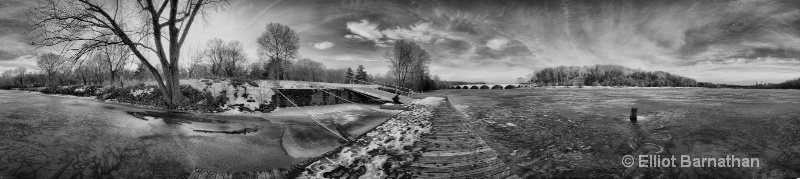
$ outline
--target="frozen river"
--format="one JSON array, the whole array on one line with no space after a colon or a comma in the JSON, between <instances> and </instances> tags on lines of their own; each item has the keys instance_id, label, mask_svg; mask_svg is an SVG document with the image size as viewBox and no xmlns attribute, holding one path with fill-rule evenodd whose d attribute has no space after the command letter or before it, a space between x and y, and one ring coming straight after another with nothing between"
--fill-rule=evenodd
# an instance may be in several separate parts
<instances>
[{"instance_id":1,"label":"frozen river","mask_svg":"<svg viewBox=\"0 0 800 179\"><path fill-rule=\"evenodd\" d=\"M440 90L425 95L447 95L456 108L468 115L472 128L488 142L520 177L589 178L623 178L627 177L658 178L796 178L800 170L800 90L718 89L652 89L630 88L592 89L536 89L496 90L470 90L464 89ZM716 159L730 157L759 159L758 167L720 167L719 162L709 165L694 166L694 162L688 167L638 166L641 156L676 157L675 163L683 161L681 156ZM635 166L625 167L620 161L625 155L635 156ZM632 107L638 108L638 123L628 121Z\"/></svg>"},{"instance_id":2,"label":"frozen river","mask_svg":"<svg viewBox=\"0 0 800 179\"><path fill-rule=\"evenodd\" d=\"M288 166L340 146L336 136L319 125L295 108L283 108L268 114L218 114L168 113L159 109L145 108L122 104L106 103L89 98L47 95L28 92L0 90L0 177L39 178L65 178L95 176L137 178L165 178L186 177L194 168L222 171L245 171L264 170ZM364 133L388 119L392 111L376 112L351 103L319 107L304 107L304 109L332 128L336 125L350 136ZM368 107L378 110L378 105Z\"/></svg>"}]
</instances>

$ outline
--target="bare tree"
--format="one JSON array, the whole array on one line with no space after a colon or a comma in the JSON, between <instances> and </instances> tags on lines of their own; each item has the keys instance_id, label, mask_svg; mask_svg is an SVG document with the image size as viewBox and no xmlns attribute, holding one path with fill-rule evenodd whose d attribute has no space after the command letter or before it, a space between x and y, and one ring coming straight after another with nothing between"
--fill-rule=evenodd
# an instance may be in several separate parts
<instances>
[{"instance_id":1,"label":"bare tree","mask_svg":"<svg viewBox=\"0 0 800 179\"><path fill-rule=\"evenodd\" d=\"M285 79L285 71L283 65L286 61L297 57L299 46L299 37L295 31L288 26L277 23L269 23L266 27L266 31L262 33L263 34L256 39L259 47L259 55L262 60L266 59L268 61L265 65L265 69L267 73L266 77L277 80Z\"/></svg>"},{"instance_id":2,"label":"bare tree","mask_svg":"<svg viewBox=\"0 0 800 179\"><path fill-rule=\"evenodd\" d=\"M302 58L297 61L293 66L292 71L289 73L295 76L291 79L302 81L323 81L323 74L327 68L326 68L324 64L306 58Z\"/></svg>"},{"instance_id":3,"label":"bare tree","mask_svg":"<svg viewBox=\"0 0 800 179\"><path fill-rule=\"evenodd\" d=\"M223 65L223 74L229 77L233 77L237 76L241 74L244 68L242 65L243 62L246 61L246 55L242 43L235 40L228 43L225 50L226 58Z\"/></svg>"},{"instance_id":4,"label":"bare tree","mask_svg":"<svg viewBox=\"0 0 800 179\"><path fill-rule=\"evenodd\" d=\"M207 41L207 48L204 53L207 57L210 64L210 73L215 76L221 76L222 70L223 62L225 58L224 55L225 44L223 40L216 38Z\"/></svg>"},{"instance_id":5,"label":"bare tree","mask_svg":"<svg viewBox=\"0 0 800 179\"><path fill-rule=\"evenodd\" d=\"M86 85L88 84L87 75L92 75L86 73L90 73L91 70L90 67L85 65L81 64L74 69L74 73L78 76L85 86Z\"/></svg>"},{"instance_id":6,"label":"bare tree","mask_svg":"<svg viewBox=\"0 0 800 179\"><path fill-rule=\"evenodd\" d=\"M335 83L344 83L348 82L348 79L345 74L346 74L346 69L342 68L338 69L329 69L324 71L322 79L324 82Z\"/></svg>"},{"instance_id":7,"label":"bare tree","mask_svg":"<svg viewBox=\"0 0 800 179\"><path fill-rule=\"evenodd\" d=\"M219 76L232 77L242 74L243 68L242 63L246 60L246 56L244 52L243 46L241 42L235 40L230 42L226 44L222 40L218 39L213 39L208 41L208 48L205 53L211 63L211 71L215 76Z\"/></svg>"},{"instance_id":8,"label":"bare tree","mask_svg":"<svg viewBox=\"0 0 800 179\"><path fill-rule=\"evenodd\" d=\"M198 70L202 68L202 64L204 63L205 55L201 50L202 49L192 49L194 50L190 50L190 54L188 58L185 62L185 68L187 72L187 77L190 78L195 78L197 77L196 72L197 74Z\"/></svg>"},{"instance_id":9,"label":"bare tree","mask_svg":"<svg viewBox=\"0 0 800 179\"><path fill-rule=\"evenodd\" d=\"M227 0L134 0L128 1L114 0L45 0L29 12L30 25L33 29L29 34L29 43L38 46L54 46L62 44L69 46L77 45L79 48L73 48L74 55L71 59L76 60L81 56L102 47L112 45L123 45L128 47L136 58L149 69L156 81L169 108L173 108L184 101L185 97L181 94L179 84L179 60L181 49L197 16L217 7L221 7L227 4ZM153 54L161 64L162 72L149 62L145 54Z\"/></svg>"},{"instance_id":10,"label":"bare tree","mask_svg":"<svg viewBox=\"0 0 800 179\"><path fill-rule=\"evenodd\" d=\"M17 81L19 81L20 85L20 87L24 87L25 86L24 81L25 83L25 76L27 71L26 68L22 67L19 67L15 69L13 73L16 77Z\"/></svg>"},{"instance_id":11,"label":"bare tree","mask_svg":"<svg viewBox=\"0 0 800 179\"><path fill-rule=\"evenodd\" d=\"M52 85L53 76L56 74L63 63L63 58L60 56L56 54L52 53L47 53L40 56L39 57L37 61L37 66L47 75L49 84Z\"/></svg>"},{"instance_id":12,"label":"bare tree","mask_svg":"<svg viewBox=\"0 0 800 179\"><path fill-rule=\"evenodd\" d=\"M263 63L259 62L255 62L248 65L248 73L251 78L256 78L263 75L263 71L262 66L263 68Z\"/></svg>"},{"instance_id":13,"label":"bare tree","mask_svg":"<svg viewBox=\"0 0 800 179\"><path fill-rule=\"evenodd\" d=\"M105 72L104 67L105 59L105 55L101 53L91 53L94 55L89 56L89 58L83 61L81 65L85 66L88 71L90 75L90 77L94 77L94 83L97 84L103 84L105 75L104 72Z\"/></svg>"},{"instance_id":14,"label":"bare tree","mask_svg":"<svg viewBox=\"0 0 800 179\"><path fill-rule=\"evenodd\" d=\"M11 69L3 72L1 76L0 74L0 79L2 79L3 85L0 85L0 87L4 87L13 86L14 81L13 80L14 75L14 71L15 70Z\"/></svg>"},{"instance_id":15,"label":"bare tree","mask_svg":"<svg viewBox=\"0 0 800 179\"><path fill-rule=\"evenodd\" d=\"M100 49L100 51L104 57L99 59L100 61L109 73L111 78L112 85L115 79L119 81L120 87L124 87L122 80L118 74L120 70L124 68L124 66L128 64L130 60L131 55L129 47L118 45L110 45L104 47Z\"/></svg>"},{"instance_id":16,"label":"bare tree","mask_svg":"<svg viewBox=\"0 0 800 179\"><path fill-rule=\"evenodd\" d=\"M390 63L390 67L393 74L399 87L405 87L406 81L412 72L416 72L425 71L430 61L430 55L417 44L411 41L403 40L397 40L394 46L391 50L387 51L384 57L388 59Z\"/></svg>"}]
</instances>

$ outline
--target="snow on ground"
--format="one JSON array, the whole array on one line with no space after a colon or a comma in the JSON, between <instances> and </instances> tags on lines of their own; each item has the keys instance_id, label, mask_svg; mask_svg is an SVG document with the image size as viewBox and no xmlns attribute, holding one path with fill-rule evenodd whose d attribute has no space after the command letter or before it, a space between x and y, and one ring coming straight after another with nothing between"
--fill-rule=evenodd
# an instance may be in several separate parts
<instances>
[{"instance_id":1,"label":"snow on ground","mask_svg":"<svg viewBox=\"0 0 800 179\"><path fill-rule=\"evenodd\" d=\"M426 97L426 98L418 100L413 101L412 104L419 105L423 105L428 106L437 105L443 101L445 99L441 97Z\"/></svg>"},{"instance_id":2,"label":"snow on ground","mask_svg":"<svg viewBox=\"0 0 800 179\"><path fill-rule=\"evenodd\" d=\"M305 171L297 178L325 178L323 175L342 167L351 167L356 163L354 170L362 166L366 167L366 172L359 178L384 178L388 176L383 168L385 162L390 158L388 154L399 156L404 160L392 162L409 162L413 160L413 151L403 149L402 147L411 146L420 139L422 134L430 132L431 126L430 120L432 116L433 107L440 104L444 98L433 97L429 97L419 101L413 106L411 111L405 111L396 116L366 135L351 146L345 147L336 155L331 158L324 158L313 163L306 167ZM377 150L381 152L372 152Z\"/></svg>"},{"instance_id":3,"label":"snow on ground","mask_svg":"<svg viewBox=\"0 0 800 179\"><path fill-rule=\"evenodd\" d=\"M189 85L201 91L208 91L215 97L220 95L223 90L228 100L226 106L236 111L241 111L238 106L254 111L259 108L262 104L266 105L270 103L275 92L272 89L274 88L289 89L307 89L328 88L351 87L378 87L374 85L348 84L330 83L316 82L276 80L258 80L252 81L259 87L251 86L248 82L236 87L232 85L230 80L191 79L180 80L180 83ZM149 82L145 84L155 85L155 82ZM229 114L240 114L237 112L232 112Z\"/></svg>"},{"instance_id":4,"label":"snow on ground","mask_svg":"<svg viewBox=\"0 0 800 179\"><path fill-rule=\"evenodd\" d=\"M137 97L143 94L148 94L154 91L154 89L153 88L149 88L147 89L131 90L130 94L134 96L135 97Z\"/></svg>"},{"instance_id":5,"label":"snow on ground","mask_svg":"<svg viewBox=\"0 0 800 179\"><path fill-rule=\"evenodd\" d=\"M282 80L277 82L270 80L261 80L258 82L260 86L262 82L263 83L270 82L275 85L274 86L278 88L291 89L304 89L327 88L331 88L352 87L368 87L377 88L377 85L355 84L328 83L322 82L317 82L295 81Z\"/></svg>"}]
</instances>

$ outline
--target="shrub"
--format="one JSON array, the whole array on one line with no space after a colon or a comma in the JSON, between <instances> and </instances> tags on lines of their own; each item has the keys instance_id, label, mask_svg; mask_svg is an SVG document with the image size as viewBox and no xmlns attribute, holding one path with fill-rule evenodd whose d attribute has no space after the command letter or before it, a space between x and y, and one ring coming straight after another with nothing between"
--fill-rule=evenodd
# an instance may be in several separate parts
<instances>
[{"instance_id":1,"label":"shrub","mask_svg":"<svg viewBox=\"0 0 800 179\"><path fill-rule=\"evenodd\" d=\"M240 86L246 83L247 84L254 87L259 87L259 85L255 82L249 79L242 77L239 77L231 79L231 86L232 84L235 88L236 87Z\"/></svg>"}]
</instances>

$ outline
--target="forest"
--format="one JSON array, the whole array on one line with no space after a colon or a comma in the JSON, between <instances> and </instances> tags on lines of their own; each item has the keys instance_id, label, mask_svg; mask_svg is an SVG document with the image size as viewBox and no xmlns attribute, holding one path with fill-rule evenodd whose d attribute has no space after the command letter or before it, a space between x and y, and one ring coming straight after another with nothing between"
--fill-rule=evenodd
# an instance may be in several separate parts
<instances>
[{"instance_id":1,"label":"forest","mask_svg":"<svg viewBox=\"0 0 800 179\"><path fill-rule=\"evenodd\" d=\"M694 79L661 71L647 71L639 69L633 69L618 65L598 65L587 66L561 66L545 68L534 72L530 74L525 78L517 78L518 82L534 83L543 86L626 86L649 87L696 87L697 83Z\"/></svg>"}]
</instances>

